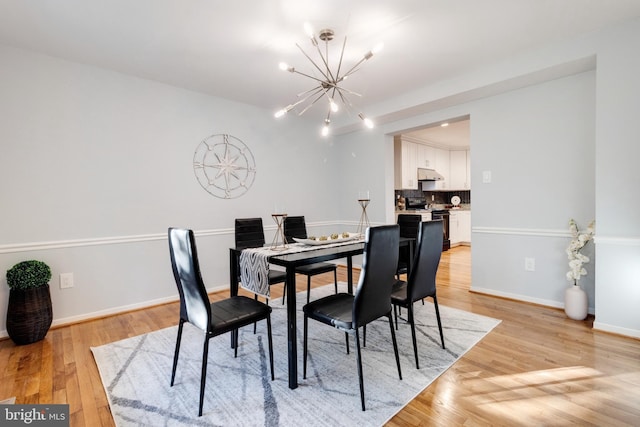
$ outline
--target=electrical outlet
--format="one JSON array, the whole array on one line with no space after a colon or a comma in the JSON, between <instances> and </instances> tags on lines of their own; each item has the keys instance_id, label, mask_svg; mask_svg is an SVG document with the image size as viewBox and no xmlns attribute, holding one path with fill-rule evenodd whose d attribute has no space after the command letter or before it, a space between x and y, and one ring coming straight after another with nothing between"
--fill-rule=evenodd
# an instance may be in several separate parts
<instances>
[{"instance_id":1,"label":"electrical outlet","mask_svg":"<svg viewBox=\"0 0 640 427\"><path fill-rule=\"evenodd\" d=\"M74 278L73 273L61 273L59 277L60 283L60 287L61 289L65 289L74 287Z\"/></svg>"},{"instance_id":2,"label":"electrical outlet","mask_svg":"<svg viewBox=\"0 0 640 427\"><path fill-rule=\"evenodd\" d=\"M535 271L535 258L527 257L526 256L524 266L526 271Z\"/></svg>"},{"instance_id":3,"label":"electrical outlet","mask_svg":"<svg viewBox=\"0 0 640 427\"><path fill-rule=\"evenodd\" d=\"M482 174L482 182L485 183L491 183L492 181L492 175L491 171L483 171Z\"/></svg>"}]
</instances>

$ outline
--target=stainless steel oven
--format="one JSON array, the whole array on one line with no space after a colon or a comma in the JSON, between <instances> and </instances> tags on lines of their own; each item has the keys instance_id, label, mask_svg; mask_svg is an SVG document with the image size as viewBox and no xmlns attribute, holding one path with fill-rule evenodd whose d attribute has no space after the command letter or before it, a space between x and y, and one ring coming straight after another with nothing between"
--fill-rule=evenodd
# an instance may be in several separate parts
<instances>
[{"instance_id":1,"label":"stainless steel oven","mask_svg":"<svg viewBox=\"0 0 640 427\"><path fill-rule=\"evenodd\" d=\"M449 232L450 214L448 210L434 210L431 212L432 220L442 220L443 224L443 251L446 251L450 249L450 237Z\"/></svg>"}]
</instances>

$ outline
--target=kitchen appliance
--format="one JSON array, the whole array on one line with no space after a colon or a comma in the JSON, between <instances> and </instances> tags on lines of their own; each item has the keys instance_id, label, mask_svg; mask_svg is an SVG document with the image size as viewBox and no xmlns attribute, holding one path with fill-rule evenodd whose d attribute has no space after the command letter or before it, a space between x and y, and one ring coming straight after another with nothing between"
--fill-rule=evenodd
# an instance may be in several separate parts
<instances>
[{"instance_id":1,"label":"kitchen appliance","mask_svg":"<svg viewBox=\"0 0 640 427\"><path fill-rule=\"evenodd\" d=\"M444 180L444 177L433 169L419 168L417 169L418 181L439 181Z\"/></svg>"},{"instance_id":2,"label":"kitchen appliance","mask_svg":"<svg viewBox=\"0 0 640 427\"><path fill-rule=\"evenodd\" d=\"M431 212L432 220L442 220L443 226L443 246L442 250L446 251L450 249L450 237L449 232L450 214L448 210L434 210Z\"/></svg>"},{"instance_id":3,"label":"kitchen appliance","mask_svg":"<svg viewBox=\"0 0 640 427\"><path fill-rule=\"evenodd\" d=\"M407 197L405 200L406 209L409 210L418 210L425 209L427 204L426 198L422 197Z\"/></svg>"}]
</instances>

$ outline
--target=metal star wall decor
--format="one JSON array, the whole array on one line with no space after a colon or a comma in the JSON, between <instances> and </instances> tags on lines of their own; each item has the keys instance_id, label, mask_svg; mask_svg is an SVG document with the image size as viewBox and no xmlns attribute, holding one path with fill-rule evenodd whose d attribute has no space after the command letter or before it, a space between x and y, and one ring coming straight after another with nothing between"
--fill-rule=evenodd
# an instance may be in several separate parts
<instances>
[{"instance_id":1,"label":"metal star wall decor","mask_svg":"<svg viewBox=\"0 0 640 427\"><path fill-rule=\"evenodd\" d=\"M238 198L247 192L255 180L256 168L255 160L251 151L239 138L226 134L216 134L206 138L198 145L194 154L193 166L196 177L201 186L213 196L225 199Z\"/></svg>"}]
</instances>

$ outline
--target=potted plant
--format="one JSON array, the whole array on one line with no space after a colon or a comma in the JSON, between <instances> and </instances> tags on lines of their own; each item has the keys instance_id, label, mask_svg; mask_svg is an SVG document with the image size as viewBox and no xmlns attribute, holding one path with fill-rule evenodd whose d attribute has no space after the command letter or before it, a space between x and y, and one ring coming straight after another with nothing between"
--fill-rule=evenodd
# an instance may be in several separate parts
<instances>
[{"instance_id":1,"label":"potted plant","mask_svg":"<svg viewBox=\"0 0 640 427\"><path fill-rule=\"evenodd\" d=\"M53 316L50 292L48 283L51 277L51 271L48 265L40 261L31 260L18 263L8 270L6 276L10 291L6 325L8 335L18 345L29 344L44 339L51 325Z\"/></svg>"},{"instance_id":2,"label":"potted plant","mask_svg":"<svg viewBox=\"0 0 640 427\"><path fill-rule=\"evenodd\" d=\"M578 228L577 224L573 218L569 223L569 229L572 239L566 251L568 257L570 270L566 274L567 279L574 284L565 290L565 312L569 318L576 320L582 320L587 317L588 307L588 301L586 292L579 286L579 279L587 274L587 270L582 266L590 261L589 257L580 252L594 236L595 228L595 223L593 220L588 226L586 231L581 232Z\"/></svg>"}]
</instances>

